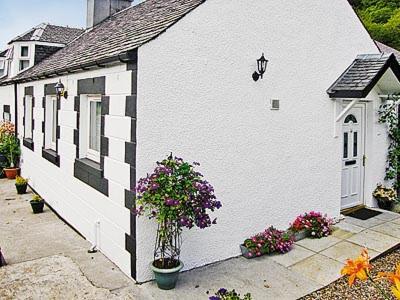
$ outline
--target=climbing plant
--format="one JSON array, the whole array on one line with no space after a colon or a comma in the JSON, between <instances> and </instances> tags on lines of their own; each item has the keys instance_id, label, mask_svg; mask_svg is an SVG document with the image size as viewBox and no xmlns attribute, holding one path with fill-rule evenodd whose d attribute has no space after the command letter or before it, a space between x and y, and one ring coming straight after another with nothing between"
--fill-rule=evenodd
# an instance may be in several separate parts
<instances>
[{"instance_id":1,"label":"climbing plant","mask_svg":"<svg viewBox=\"0 0 400 300\"><path fill-rule=\"evenodd\" d=\"M399 119L398 106L400 102L400 95L393 95L390 101L387 101L380 106L379 112L379 122L385 124L386 124L390 141L388 152L387 164L386 171L386 175L385 179L393 181L393 187L399 190L400 188L400 183L398 177L400 174L400 128Z\"/></svg>"}]
</instances>

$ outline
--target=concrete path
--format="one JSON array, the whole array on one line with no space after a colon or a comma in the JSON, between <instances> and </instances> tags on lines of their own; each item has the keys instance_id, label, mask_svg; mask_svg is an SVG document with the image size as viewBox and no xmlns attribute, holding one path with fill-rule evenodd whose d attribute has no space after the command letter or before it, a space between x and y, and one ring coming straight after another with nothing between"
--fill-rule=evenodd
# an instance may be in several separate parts
<instances>
[{"instance_id":1,"label":"concrete path","mask_svg":"<svg viewBox=\"0 0 400 300\"><path fill-rule=\"evenodd\" d=\"M87 254L90 244L64 223L46 207L43 214L33 215L29 204L32 194L18 196L15 192L14 182L3 179L0 183L0 244L9 266L0 269L0 299L152 299L163 300L208 299L209 295L221 288L235 289L242 295L250 291L254 300L273 299L297 299L337 279L341 268L348 257L357 257L363 246L369 247L371 256L375 256L400 243L400 215L387 212L366 221L362 221L349 217L337 225L332 236L318 240L306 239L297 243L292 251L284 255L266 256L250 260L240 257L182 273L176 289L171 291L160 291L154 282L137 285L121 271L101 253Z\"/></svg>"},{"instance_id":2,"label":"concrete path","mask_svg":"<svg viewBox=\"0 0 400 300\"><path fill-rule=\"evenodd\" d=\"M9 265L0 269L0 299L131 299L139 299L135 296L137 291L136 285L100 252L92 254L87 252L90 247L90 243L81 237L46 207L43 214L33 215L29 202L33 195L30 191L24 195L16 195L14 180L0 179L0 246L7 262Z\"/></svg>"}]
</instances>

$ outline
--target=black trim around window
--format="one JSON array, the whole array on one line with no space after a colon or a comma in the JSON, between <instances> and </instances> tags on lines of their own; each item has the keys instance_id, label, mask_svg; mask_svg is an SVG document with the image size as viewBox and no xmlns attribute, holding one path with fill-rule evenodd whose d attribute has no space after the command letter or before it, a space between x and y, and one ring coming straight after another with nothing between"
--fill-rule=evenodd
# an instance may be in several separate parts
<instances>
[{"instance_id":1,"label":"black trim around window","mask_svg":"<svg viewBox=\"0 0 400 300\"><path fill-rule=\"evenodd\" d=\"M34 116L33 118L35 102L34 94L34 90L33 86L28 86L30 87L25 87L24 92L25 95L23 99L23 109L24 107L23 124L24 130L23 145L27 148L33 151L34 151L34 144L33 140L34 128ZM32 138L26 138L25 135L26 112L26 102L27 96L31 96L31 102L32 100L31 107L31 134Z\"/></svg>"},{"instance_id":2,"label":"black trim around window","mask_svg":"<svg viewBox=\"0 0 400 300\"><path fill-rule=\"evenodd\" d=\"M60 157L58 153L59 141L60 136L59 115L59 111L61 107L61 100L59 99L55 100L57 101L56 124L56 149L55 151L51 149L46 149L46 134L45 130L46 126L45 127L46 117L46 102L47 96L56 96L56 91L55 87L56 83L52 83L50 84L45 84L44 89L44 96L42 100L42 106L44 114L44 120L42 124L43 141L42 152L42 157L44 158L58 167L60 167Z\"/></svg>"},{"instance_id":3,"label":"black trim around window","mask_svg":"<svg viewBox=\"0 0 400 300\"><path fill-rule=\"evenodd\" d=\"M74 105L74 109L77 113L77 121L76 128L74 131L74 143L76 146L76 159L74 165L74 176L78 179L87 184L101 193L107 196L109 195L108 180L104 176L104 158L109 154L109 139L104 135L105 123L105 117L109 112L109 97L105 96L105 76L102 77L90 78L78 80L78 96L75 97ZM88 94L93 94L101 95L101 126L100 149L100 163L91 160L86 158L80 158L79 155L80 151L79 147L80 131L80 99L81 95L86 95Z\"/></svg>"},{"instance_id":4,"label":"black trim around window","mask_svg":"<svg viewBox=\"0 0 400 300\"><path fill-rule=\"evenodd\" d=\"M10 105L3 105L3 121L11 121ZM7 112L10 116L10 120L6 120L5 115Z\"/></svg>"}]
</instances>

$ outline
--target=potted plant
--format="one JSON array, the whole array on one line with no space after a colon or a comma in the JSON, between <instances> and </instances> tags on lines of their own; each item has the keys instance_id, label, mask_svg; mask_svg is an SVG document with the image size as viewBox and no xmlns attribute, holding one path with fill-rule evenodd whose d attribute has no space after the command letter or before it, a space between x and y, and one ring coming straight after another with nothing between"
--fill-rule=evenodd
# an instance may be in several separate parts
<instances>
[{"instance_id":1,"label":"potted plant","mask_svg":"<svg viewBox=\"0 0 400 300\"><path fill-rule=\"evenodd\" d=\"M16 167L16 166L18 162L20 154L20 145L19 141L17 137L13 135L5 135L2 139L0 145L0 151L7 159L7 166L4 170L5 174L8 179L15 179L18 174L20 168Z\"/></svg>"},{"instance_id":2,"label":"potted plant","mask_svg":"<svg viewBox=\"0 0 400 300\"><path fill-rule=\"evenodd\" d=\"M18 194L25 194L27 189L28 183L28 179L26 179L22 177L17 175L16 177L15 184L17 191Z\"/></svg>"},{"instance_id":3,"label":"potted plant","mask_svg":"<svg viewBox=\"0 0 400 300\"><path fill-rule=\"evenodd\" d=\"M318 212L310 211L312 212L305 213L297 217L291 225L289 230L295 233L295 237L296 241L297 241L306 237L316 238L320 238L329 236L332 232L332 228L333 220L326 215L322 215L322 213ZM296 233L300 233L300 234L296 236Z\"/></svg>"},{"instance_id":4,"label":"potted plant","mask_svg":"<svg viewBox=\"0 0 400 300\"><path fill-rule=\"evenodd\" d=\"M16 167L16 166L18 162L20 154L20 145L19 141L17 137L13 135L7 135L2 139L2 143L0 145L0 152L4 154L6 156L7 160L7 166L4 170L5 174L8 179L15 179L18 174L20 168Z\"/></svg>"},{"instance_id":5,"label":"potted plant","mask_svg":"<svg viewBox=\"0 0 400 300\"><path fill-rule=\"evenodd\" d=\"M240 247L242 254L245 258L252 258L276 252L280 253L284 253L289 252L292 248L294 241L293 235L289 232L282 231L275 228L271 226L261 233L259 233L244 241L244 242Z\"/></svg>"},{"instance_id":6,"label":"potted plant","mask_svg":"<svg viewBox=\"0 0 400 300\"><path fill-rule=\"evenodd\" d=\"M43 211L44 205L44 201L38 194L34 194L34 195L31 201L30 202L32 209L34 214L42 213Z\"/></svg>"},{"instance_id":7,"label":"potted plant","mask_svg":"<svg viewBox=\"0 0 400 300\"><path fill-rule=\"evenodd\" d=\"M194 165L198 167L199 163L190 164L179 158L171 156L158 163L154 172L139 180L136 189L136 214L146 216L156 221L158 225L154 253L154 259L151 265L158 287L165 290L174 288L178 279L179 272L183 268L183 264L180 260L180 255L182 240L182 231L184 227L190 229L196 226L203 229L217 223L216 219L211 220L208 212L221 208L221 203L216 198L213 187L203 179L203 175L194 170Z\"/></svg>"},{"instance_id":8,"label":"potted plant","mask_svg":"<svg viewBox=\"0 0 400 300\"><path fill-rule=\"evenodd\" d=\"M379 208L387 210L392 210L393 207L397 198L397 193L395 189L393 188L387 187L381 184L378 184L373 193L373 196L377 201Z\"/></svg>"}]
</instances>

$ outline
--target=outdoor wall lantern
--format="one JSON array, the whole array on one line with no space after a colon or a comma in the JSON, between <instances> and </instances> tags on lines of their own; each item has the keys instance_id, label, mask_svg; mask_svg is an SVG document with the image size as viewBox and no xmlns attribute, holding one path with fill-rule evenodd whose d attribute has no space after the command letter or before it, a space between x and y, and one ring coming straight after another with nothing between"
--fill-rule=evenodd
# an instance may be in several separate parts
<instances>
[{"instance_id":1,"label":"outdoor wall lantern","mask_svg":"<svg viewBox=\"0 0 400 300\"><path fill-rule=\"evenodd\" d=\"M66 99L68 98L68 94L64 87L64 86L60 79L59 81L55 86L57 98L59 100L61 97L62 96Z\"/></svg>"},{"instance_id":2,"label":"outdoor wall lantern","mask_svg":"<svg viewBox=\"0 0 400 300\"><path fill-rule=\"evenodd\" d=\"M260 78L262 79L267 67L268 61L264 56L264 53L263 53L260 59L257 60L258 73L257 71L254 72L252 76L254 81L258 81Z\"/></svg>"}]
</instances>

